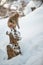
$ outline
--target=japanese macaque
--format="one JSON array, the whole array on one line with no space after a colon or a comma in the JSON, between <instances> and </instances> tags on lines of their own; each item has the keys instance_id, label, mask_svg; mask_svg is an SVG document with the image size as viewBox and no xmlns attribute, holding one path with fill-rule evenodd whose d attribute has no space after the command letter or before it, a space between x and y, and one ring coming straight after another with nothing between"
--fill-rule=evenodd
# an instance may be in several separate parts
<instances>
[{"instance_id":1,"label":"japanese macaque","mask_svg":"<svg viewBox=\"0 0 43 65\"><path fill-rule=\"evenodd\" d=\"M8 27L11 29L11 32L9 34L8 31L6 33L9 36L10 42L11 45L7 45L7 54L8 54L8 59L12 58L12 57L14 57L18 55L21 54L21 50L20 50L20 47L18 41L21 39L19 37L17 33L16 25L18 28L21 28L19 27L18 18L19 18L19 14L17 13L12 15L12 16L9 18L9 20L8 20ZM14 36L12 32L12 30L14 30ZM12 45L12 46L11 46Z\"/></svg>"},{"instance_id":2,"label":"japanese macaque","mask_svg":"<svg viewBox=\"0 0 43 65\"><path fill-rule=\"evenodd\" d=\"M9 44L8 46L7 44L7 51L8 59L10 59L14 57L15 56L14 51Z\"/></svg>"},{"instance_id":3,"label":"japanese macaque","mask_svg":"<svg viewBox=\"0 0 43 65\"><path fill-rule=\"evenodd\" d=\"M19 28L20 28L19 25L18 21L19 15L18 13L14 13L16 14L12 14L9 19L8 22L8 27L15 30L16 26Z\"/></svg>"},{"instance_id":4,"label":"japanese macaque","mask_svg":"<svg viewBox=\"0 0 43 65\"><path fill-rule=\"evenodd\" d=\"M9 37L10 41L10 44L17 45L18 45L19 37L17 37L15 38L11 32L9 33L8 34L8 30L6 33Z\"/></svg>"},{"instance_id":5,"label":"japanese macaque","mask_svg":"<svg viewBox=\"0 0 43 65\"><path fill-rule=\"evenodd\" d=\"M8 59L10 59L20 54L20 50L17 51L17 49L13 49L10 45L7 45L7 51Z\"/></svg>"}]
</instances>

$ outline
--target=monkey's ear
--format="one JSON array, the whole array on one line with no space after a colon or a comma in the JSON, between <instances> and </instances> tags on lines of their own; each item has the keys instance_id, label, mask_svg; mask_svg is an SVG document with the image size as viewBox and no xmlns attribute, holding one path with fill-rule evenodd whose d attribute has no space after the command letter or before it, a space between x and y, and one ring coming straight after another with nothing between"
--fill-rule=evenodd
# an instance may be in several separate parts
<instances>
[{"instance_id":1,"label":"monkey's ear","mask_svg":"<svg viewBox=\"0 0 43 65\"><path fill-rule=\"evenodd\" d=\"M7 30L6 35L8 35L8 31Z\"/></svg>"}]
</instances>

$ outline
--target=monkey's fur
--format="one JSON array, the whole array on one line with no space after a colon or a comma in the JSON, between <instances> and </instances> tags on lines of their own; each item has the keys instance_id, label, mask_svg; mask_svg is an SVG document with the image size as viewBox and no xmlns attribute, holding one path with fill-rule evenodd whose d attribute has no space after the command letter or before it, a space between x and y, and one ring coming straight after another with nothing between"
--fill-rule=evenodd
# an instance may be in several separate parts
<instances>
[{"instance_id":1,"label":"monkey's fur","mask_svg":"<svg viewBox=\"0 0 43 65\"><path fill-rule=\"evenodd\" d=\"M19 38L17 36L15 39L11 32L9 35L7 30L6 34L9 36L10 42L10 44L17 45L18 45Z\"/></svg>"},{"instance_id":2,"label":"monkey's fur","mask_svg":"<svg viewBox=\"0 0 43 65\"><path fill-rule=\"evenodd\" d=\"M19 46L18 41L20 40L18 38L15 38L13 37L12 33L10 33L8 34L8 31L6 33L9 36L10 42L11 45L7 45L7 54L8 54L8 59L14 58L12 58L18 55L21 54L20 46ZM10 46L12 45L13 47ZM17 50L19 50L17 51ZM14 47L14 48L13 48ZM18 52L19 51L19 52Z\"/></svg>"},{"instance_id":3,"label":"monkey's fur","mask_svg":"<svg viewBox=\"0 0 43 65\"><path fill-rule=\"evenodd\" d=\"M7 51L8 59L10 59L20 54L21 53L14 50L16 49L14 49L9 45L7 45Z\"/></svg>"},{"instance_id":4,"label":"monkey's fur","mask_svg":"<svg viewBox=\"0 0 43 65\"><path fill-rule=\"evenodd\" d=\"M16 22L16 26L19 28L20 28L19 25L18 21L19 15L17 12L16 13L11 15L9 18L8 22L8 26L10 29L10 23L13 23L15 25Z\"/></svg>"}]
</instances>

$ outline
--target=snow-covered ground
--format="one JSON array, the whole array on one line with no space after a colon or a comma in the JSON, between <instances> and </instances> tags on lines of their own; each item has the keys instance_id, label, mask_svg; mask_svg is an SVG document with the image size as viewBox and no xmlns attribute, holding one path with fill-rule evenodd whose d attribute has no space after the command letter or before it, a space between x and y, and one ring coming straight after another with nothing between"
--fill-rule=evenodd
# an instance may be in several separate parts
<instances>
[{"instance_id":1,"label":"snow-covered ground","mask_svg":"<svg viewBox=\"0 0 43 65\"><path fill-rule=\"evenodd\" d=\"M1 48L0 51L0 63L4 60L6 60L7 56L3 50Z\"/></svg>"},{"instance_id":2,"label":"snow-covered ground","mask_svg":"<svg viewBox=\"0 0 43 65\"><path fill-rule=\"evenodd\" d=\"M25 16L19 19L20 29L19 31L21 32L21 36L22 38L20 42L21 49L22 53L22 55L18 55L18 56L11 59L12 60L9 60L5 59L7 60L2 60L0 64L1 65L43 65L43 6L41 6L41 7L36 9L36 10ZM6 51L6 45L9 44L9 38L6 34L6 31L10 31L10 30L7 26L7 22L8 18L6 19L1 19L0 22L0 49L2 49L5 53ZM3 56L4 57L2 53L1 56ZM6 58L6 55L5 56ZM1 60L1 59L0 58L0 60Z\"/></svg>"},{"instance_id":3,"label":"snow-covered ground","mask_svg":"<svg viewBox=\"0 0 43 65\"><path fill-rule=\"evenodd\" d=\"M42 1L40 0L30 0L30 1L24 9L24 11L23 11L25 15L29 14L32 10L31 8L35 8L33 7L37 8L41 6L42 5Z\"/></svg>"}]
</instances>

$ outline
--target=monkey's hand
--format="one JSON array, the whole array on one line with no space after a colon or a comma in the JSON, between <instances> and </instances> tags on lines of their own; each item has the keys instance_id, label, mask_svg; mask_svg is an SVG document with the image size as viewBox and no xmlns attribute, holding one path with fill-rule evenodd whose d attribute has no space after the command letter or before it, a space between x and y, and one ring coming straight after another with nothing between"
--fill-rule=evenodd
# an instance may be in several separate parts
<instances>
[{"instance_id":1,"label":"monkey's hand","mask_svg":"<svg viewBox=\"0 0 43 65\"><path fill-rule=\"evenodd\" d=\"M8 35L8 31L7 30L6 35Z\"/></svg>"}]
</instances>

